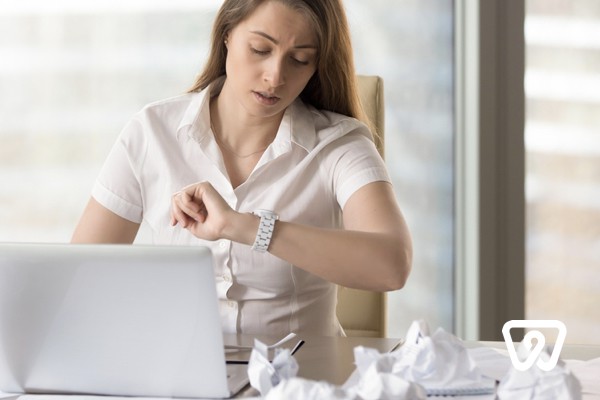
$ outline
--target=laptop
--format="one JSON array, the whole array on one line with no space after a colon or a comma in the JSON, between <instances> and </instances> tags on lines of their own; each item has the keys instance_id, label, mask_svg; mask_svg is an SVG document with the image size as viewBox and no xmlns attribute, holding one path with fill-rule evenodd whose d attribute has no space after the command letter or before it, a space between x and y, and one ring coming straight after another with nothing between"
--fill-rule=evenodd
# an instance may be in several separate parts
<instances>
[{"instance_id":1,"label":"laptop","mask_svg":"<svg viewBox=\"0 0 600 400\"><path fill-rule=\"evenodd\" d=\"M176 247L113 245L22 244L2 243L0 247L0 391L7 393L62 394L198 398L226 398L234 395L248 383L247 365L226 365L211 252L205 247Z\"/></svg>"}]
</instances>

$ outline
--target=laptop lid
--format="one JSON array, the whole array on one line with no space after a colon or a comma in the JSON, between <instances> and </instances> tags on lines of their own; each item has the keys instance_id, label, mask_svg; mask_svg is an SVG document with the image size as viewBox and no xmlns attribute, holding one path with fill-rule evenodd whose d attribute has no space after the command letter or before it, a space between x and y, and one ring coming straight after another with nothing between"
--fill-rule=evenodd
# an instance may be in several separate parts
<instances>
[{"instance_id":1,"label":"laptop lid","mask_svg":"<svg viewBox=\"0 0 600 400\"><path fill-rule=\"evenodd\" d=\"M228 387L211 252L203 247L175 247L108 245L18 244L0 244L0 391L9 392L87 394L164 397L229 397L232 393Z\"/></svg>"}]
</instances>

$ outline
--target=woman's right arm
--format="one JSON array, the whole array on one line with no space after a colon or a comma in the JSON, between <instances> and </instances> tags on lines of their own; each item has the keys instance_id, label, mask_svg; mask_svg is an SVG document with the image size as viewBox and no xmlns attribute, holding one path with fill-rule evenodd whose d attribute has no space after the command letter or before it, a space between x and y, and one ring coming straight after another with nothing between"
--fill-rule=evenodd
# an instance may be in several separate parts
<instances>
[{"instance_id":1,"label":"woman's right arm","mask_svg":"<svg viewBox=\"0 0 600 400\"><path fill-rule=\"evenodd\" d=\"M83 243L94 244L99 243L132 244L141 225L121 217L104 207L93 198L91 198L87 205L71 239L71 243Z\"/></svg>"}]
</instances>

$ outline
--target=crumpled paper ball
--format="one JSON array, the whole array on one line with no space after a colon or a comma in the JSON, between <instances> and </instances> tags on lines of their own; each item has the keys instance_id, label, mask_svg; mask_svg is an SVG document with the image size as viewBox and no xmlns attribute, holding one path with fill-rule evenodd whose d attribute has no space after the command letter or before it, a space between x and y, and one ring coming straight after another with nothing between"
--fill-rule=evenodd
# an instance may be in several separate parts
<instances>
[{"instance_id":1,"label":"crumpled paper ball","mask_svg":"<svg viewBox=\"0 0 600 400\"><path fill-rule=\"evenodd\" d=\"M389 353L380 353L376 350L358 346L354 351L357 368L360 377L356 383L347 389L349 393L354 393L356 399L373 400L409 399L414 400L426 399L426 391L422 386L414 382L408 381L395 371L395 365L398 359Z\"/></svg>"},{"instance_id":2,"label":"crumpled paper ball","mask_svg":"<svg viewBox=\"0 0 600 400\"><path fill-rule=\"evenodd\" d=\"M512 367L505 377L501 380L497 393L498 398L502 400L552 400L556 399L567 400L579 400L582 398L580 381L567 369L562 360L558 360L557 364L551 371L545 371L541 369L535 364L527 370L520 371ZM517 354L521 360L527 359L531 352L531 348L522 343L518 349ZM538 355L542 361L547 362L551 356L551 352L547 347Z\"/></svg>"},{"instance_id":3,"label":"crumpled paper ball","mask_svg":"<svg viewBox=\"0 0 600 400\"><path fill-rule=\"evenodd\" d=\"M260 341L255 339L254 347L249 360L248 371L248 375L251 386L256 389L264 396L274 387L284 380L296 377L298 370L298 365L290 350L279 348L275 349L275 355L272 362L269 361L268 354L268 346Z\"/></svg>"},{"instance_id":4,"label":"crumpled paper ball","mask_svg":"<svg viewBox=\"0 0 600 400\"><path fill-rule=\"evenodd\" d=\"M319 400L323 399L340 400L355 400L352 394L339 387L323 381L315 381L297 377L286 379L269 391L264 400Z\"/></svg>"},{"instance_id":5,"label":"crumpled paper ball","mask_svg":"<svg viewBox=\"0 0 600 400\"><path fill-rule=\"evenodd\" d=\"M495 386L495 381L485 376L471 357L461 340L439 327L434 334L430 336L428 325L423 321L414 321L406 334L406 342L397 350L389 354L397 359L393 365L392 372L409 381L418 383L426 389L428 395L442 394L480 394L493 393Z\"/></svg>"}]
</instances>

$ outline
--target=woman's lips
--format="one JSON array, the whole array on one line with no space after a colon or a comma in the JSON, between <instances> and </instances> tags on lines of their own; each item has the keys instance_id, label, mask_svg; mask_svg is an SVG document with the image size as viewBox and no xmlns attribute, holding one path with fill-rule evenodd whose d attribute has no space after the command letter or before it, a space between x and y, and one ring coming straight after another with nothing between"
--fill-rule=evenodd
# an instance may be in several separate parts
<instances>
[{"instance_id":1,"label":"woman's lips","mask_svg":"<svg viewBox=\"0 0 600 400\"><path fill-rule=\"evenodd\" d=\"M254 96L257 100L260 103L264 105L271 106L276 104L280 99L279 97L265 93L264 93L253 91Z\"/></svg>"}]
</instances>

